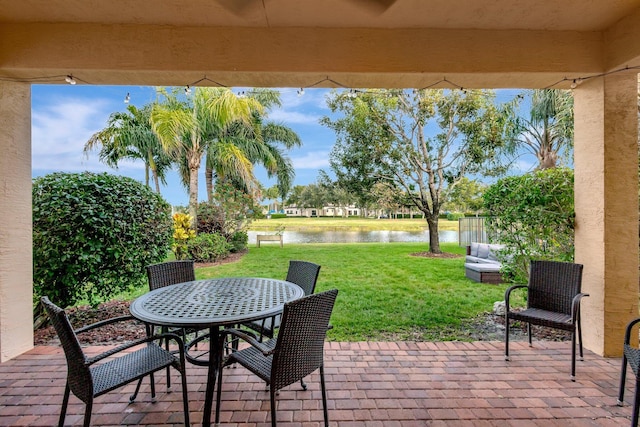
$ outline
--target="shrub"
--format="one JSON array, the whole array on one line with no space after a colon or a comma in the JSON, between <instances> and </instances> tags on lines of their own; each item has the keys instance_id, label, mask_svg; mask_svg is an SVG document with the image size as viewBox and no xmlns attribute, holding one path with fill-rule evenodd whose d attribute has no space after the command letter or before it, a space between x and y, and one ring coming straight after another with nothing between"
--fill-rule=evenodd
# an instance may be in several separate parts
<instances>
[{"instance_id":1,"label":"shrub","mask_svg":"<svg viewBox=\"0 0 640 427\"><path fill-rule=\"evenodd\" d=\"M239 252L247 248L248 244L248 233L244 231L238 231L230 236L229 240L230 248L230 252L234 253Z\"/></svg>"},{"instance_id":2,"label":"shrub","mask_svg":"<svg viewBox=\"0 0 640 427\"><path fill-rule=\"evenodd\" d=\"M523 175L504 178L488 188L484 195L485 205L488 211L487 227L490 235L497 235L500 242L506 245L506 249L501 251L503 272L512 276L516 282L526 283L530 261L534 259L563 261L572 262L574 253L574 195L573 188L574 176L572 170L564 168L556 168L542 170Z\"/></svg>"},{"instance_id":3,"label":"shrub","mask_svg":"<svg viewBox=\"0 0 640 427\"><path fill-rule=\"evenodd\" d=\"M212 203L203 202L198 205L198 216L197 233L220 233L229 240L237 232L247 230L257 211L254 199L249 195L238 189L226 181L222 180L217 182Z\"/></svg>"},{"instance_id":4,"label":"shrub","mask_svg":"<svg viewBox=\"0 0 640 427\"><path fill-rule=\"evenodd\" d=\"M452 221L456 221L460 218L464 218L466 216L462 213L449 213L446 215L446 219Z\"/></svg>"},{"instance_id":5,"label":"shrub","mask_svg":"<svg viewBox=\"0 0 640 427\"><path fill-rule=\"evenodd\" d=\"M195 238L191 239L187 242L188 252L191 258L198 262L213 262L226 257L229 255L231 249L231 245L220 233L200 233Z\"/></svg>"},{"instance_id":6,"label":"shrub","mask_svg":"<svg viewBox=\"0 0 640 427\"><path fill-rule=\"evenodd\" d=\"M225 227L225 217L223 209L220 205L206 202L202 202L198 204L197 217L197 227L198 233L220 233L224 231Z\"/></svg>"},{"instance_id":7,"label":"shrub","mask_svg":"<svg viewBox=\"0 0 640 427\"><path fill-rule=\"evenodd\" d=\"M287 215L282 213L274 213L270 215L271 220L272 219L278 219L287 218Z\"/></svg>"},{"instance_id":8,"label":"shrub","mask_svg":"<svg viewBox=\"0 0 640 427\"><path fill-rule=\"evenodd\" d=\"M56 304L66 307L84 299L95 305L132 286L138 286L145 281L144 266L164 260L170 248L172 237L172 225L170 205L157 194L133 179L104 173L98 174L85 172L77 174L55 173L35 179L33 185L33 234L34 294L36 298L46 295Z\"/></svg>"}]
</instances>

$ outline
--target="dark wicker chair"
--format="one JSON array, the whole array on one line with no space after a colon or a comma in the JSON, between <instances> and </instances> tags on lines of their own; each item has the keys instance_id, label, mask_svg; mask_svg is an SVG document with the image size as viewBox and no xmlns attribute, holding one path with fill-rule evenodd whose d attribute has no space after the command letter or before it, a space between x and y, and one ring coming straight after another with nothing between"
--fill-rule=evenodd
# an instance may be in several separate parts
<instances>
[{"instance_id":1,"label":"dark wicker chair","mask_svg":"<svg viewBox=\"0 0 640 427\"><path fill-rule=\"evenodd\" d=\"M171 261L158 264L150 265L146 267L148 282L150 290L154 290L174 284L196 280L195 276L194 261L192 260L181 260L179 261Z\"/></svg>"},{"instance_id":2,"label":"dark wicker chair","mask_svg":"<svg viewBox=\"0 0 640 427\"><path fill-rule=\"evenodd\" d=\"M100 327L122 321L134 320L133 316L122 316L95 323L74 331L64 310L49 301L48 297L43 297L41 301L55 329L65 353L67 364L67 379L58 426L63 427L69 398L71 392L85 403L84 427L89 427L92 413L93 399L108 392L170 366L179 371L182 379L184 418L184 426L190 426L183 342L176 334L152 336L142 339L131 341L93 357L86 356L76 335ZM164 349L154 342L161 338L175 341L180 349L178 357ZM151 391L152 401L155 401L155 387L151 381ZM140 345L145 346L132 352L127 350ZM134 401L138 391L137 387L134 393L129 400Z\"/></svg>"},{"instance_id":3,"label":"dark wicker chair","mask_svg":"<svg viewBox=\"0 0 640 427\"><path fill-rule=\"evenodd\" d=\"M321 266L307 261L290 260L287 275L285 280L296 284L304 290L306 296L313 294L316 286L317 280ZM264 319L245 323L243 325L259 334L259 339L261 342L263 337L273 338L275 331L280 325L280 316L275 316Z\"/></svg>"},{"instance_id":4,"label":"dark wicker chair","mask_svg":"<svg viewBox=\"0 0 640 427\"><path fill-rule=\"evenodd\" d=\"M640 349L631 346L631 335L633 327L640 322L640 318L637 318L629 323L626 328L624 341L622 365L619 392L618 405L623 407L627 366L627 362L630 366L635 376L635 393L633 410L632 415L632 427L638 427L638 416L640 404L640 380L639 376L640 358ZM637 337L638 332L636 332Z\"/></svg>"},{"instance_id":5,"label":"dark wicker chair","mask_svg":"<svg viewBox=\"0 0 640 427\"><path fill-rule=\"evenodd\" d=\"M179 260L175 261L171 261L150 265L146 267L149 289L151 291L175 284L192 281L196 280L195 273L195 266L193 260ZM170 332L180 335L185 344L187 340L187 335L193 333L197 336L198 330L194 329L184 330L186 329L175 329L169 330L165 327L162 327L160 332L165 333ZM171 386L169 369L167 369L167 387L170 391ZM151 329L151 334L155 334L155 329L154 325L148 325Z\"/></svg>"},{"instance_id":6,"label":"dark wicker chair","mask_svg":"<svg viewBox=\"0 0 640 427\"><path fill-rule=\"evenodd\" d=\"M271 406L271 427L277 426L276 407L276 391L301 380L319 368L325 426L328 426L328 413L324 372L323 349L330 318L338 291L335 289L307 296L285 304L280 327L277 338L264 342L260 342L250 335L235 329L227 329L225 333L249 342L250 347L231 353L223 365L225 366L237 363L245 367L266 382L269 386ZM218 372L218 384L216 410L216 426L219 421L221 397L222 367Z\"/></svg>"},{"instance_id":7,"label":"dark wicker chair","mask_svg":"<svg viewBox=\"0 0 640 427\"><path fill-rule=\"evenodd\" d=\"M568 331L571 332L572 346L571 380L575 382L576 336L576 330L578 335L581 361L583 357L582 336L580 321L580 304L581 298L589 295L581 292L583 266L580 264L550 261L531 261L529 284L510 286L505 293L505 327L505 360L509 360L509 326L510 320L522 321L527 323L529 344L532 344L531 324ZM520 311L511 311L509 302L511 291L520 288L527 288L527 309Z\"/></svg>"}]
</instances>

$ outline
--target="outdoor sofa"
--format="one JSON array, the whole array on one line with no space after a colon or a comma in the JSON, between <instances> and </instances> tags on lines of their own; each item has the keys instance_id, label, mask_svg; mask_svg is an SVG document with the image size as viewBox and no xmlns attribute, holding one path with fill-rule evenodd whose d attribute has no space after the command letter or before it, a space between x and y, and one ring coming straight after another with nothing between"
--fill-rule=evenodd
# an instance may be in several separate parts
<instances>
[{"instance_id":1,"label":"outdoor sofa","mask_svg":"<svg viewBox=\"0 0 640 427\"><path fill-rule=\"evenodd\" d=\"M500 272L501 264L496 255L498 251L504 247L504 245L496 244L477 243L473 242L467 248L467 253L465 263L465 273L466 277L477 282L497 284L502 283L502 277Z\"/></svg>"}]
</instances>

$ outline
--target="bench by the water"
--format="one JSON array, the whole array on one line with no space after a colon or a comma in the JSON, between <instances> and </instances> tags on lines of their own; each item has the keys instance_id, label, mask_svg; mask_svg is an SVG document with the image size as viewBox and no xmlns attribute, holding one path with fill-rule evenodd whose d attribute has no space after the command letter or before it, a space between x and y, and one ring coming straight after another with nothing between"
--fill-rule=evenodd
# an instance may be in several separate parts
<instances>
[{"instance_id":1,"label":"bench by the water","mask_svg":"<svg viewBox=\"0 0 640 427\"><path fill-rule=\"evenodd\" d=\"M283 236L281 235L258 235L256 236L257 240L257 246L259 249L261 242L267 242L271 241L280 242L280 246L283 247Z\"/></svg>"}]
</instances>

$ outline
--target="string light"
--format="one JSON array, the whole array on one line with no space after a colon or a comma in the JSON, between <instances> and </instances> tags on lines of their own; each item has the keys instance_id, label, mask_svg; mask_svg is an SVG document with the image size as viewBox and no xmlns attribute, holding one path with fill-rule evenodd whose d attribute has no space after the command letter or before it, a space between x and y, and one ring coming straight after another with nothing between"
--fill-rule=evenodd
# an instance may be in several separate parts
<instances>
[{"instance_id":1,"label":"string light","mask_svg":"<svg viewBox=\"0 0 640 427\"><path fill-rule=\"evenodd\" d=\"M130 100L130 93L127 93L124 99L124 103L127 104L129 104Z\"/></svg>"},{"instance_id":2,"label":"string light","mask_svg":"<svg viewBox=\"0 0 640 427\"><path fill-rule=\"evenodd\" d=\"M457 84L452 82L445 77L442 78L442 79L419 89L417 90L424 90L429 89L433 87L442 83L447 83L459 89L464 91L463 87Z\"/></svg>"},{"instance_id":3,"label":"string light","mask_svg":"<svg viewBox=\"0 0 640 427\"><path fill-rule=\"evenodd\" d=\"M305 92L305 88L312 88L321 84L325 82L328 82L334 85L347 90L347 86L343 85L343 84L332 79L327 76L327 77L324 78L312 84L302 87L298 90L297 91L298 96L303 96ZM354 89L349 89L352 90Z\"/></svg>"},{"instance_id":4,"label":"string light","mask_svg":"<svg viewBox=\"0 0 640 427\"><path fill-rule=\"evenodd\" d=\"M640 66L625 66L625 67L602 73L574 78L570 78L566 77L542 89L550 89L562 83L570 81L571 83L569 88L574 89L579 85L585 81L595 78L604 77L609 75L631 70L636 70L640 69Z\"/></svg>"},{"instance_id":5,"label":"string light","mask_svg":"<svg viewBox=\"0 0 640 427\"><path fill-rule=\"evenodd\" d=\"M0 76L0 81L23 83L54 83L63 77L65 82L71 85L75 85L79 82L86 84L92 84L77 77L71 74L65 75L57 75L26 77L16 78ZM596 78L631 70L640 70L640 65L635 66L628 66L602 73L578 77L565 77L541 89L550 89L567 82L572 90L585 81ZM325 82L328 82L337 87L350 90L347 96L354 97L358 95L358 90L349 88L343 84L328 77L326 77L312 84L300 88L297 92L298 96L303 96L306 88L313 88ZM205 76L185 86L185 94L189 95L192 91L192 87L203 82L209 82L221 87L229 87ZM449 80L445 76L443 78L417 90L422 90L429 89L441 84L445 83L461 90L466 88ZM125 98L125 103L130 102L130 95L128 92ZM240 91L237 95L241 97L246 96L245 91Z\"/></svg>"},{"instance_id":6,"label":"string light","mask_svg":"<svg viewBox=\"0 0 640 427\"><path fill-rule=\"evenodd\" d=\"M186 85L186 88L189 88L190 91L190 87L195 86L203 81L213 83L218 86L221 87L227 87L227 86L223 84L209 78L205 75L203 77L197 80L190 84Z\"/></svg>"}]
</instances>

